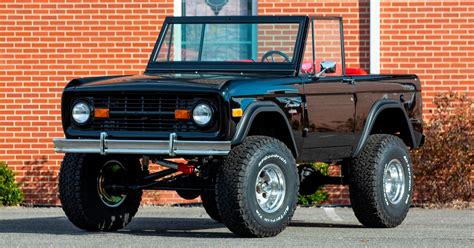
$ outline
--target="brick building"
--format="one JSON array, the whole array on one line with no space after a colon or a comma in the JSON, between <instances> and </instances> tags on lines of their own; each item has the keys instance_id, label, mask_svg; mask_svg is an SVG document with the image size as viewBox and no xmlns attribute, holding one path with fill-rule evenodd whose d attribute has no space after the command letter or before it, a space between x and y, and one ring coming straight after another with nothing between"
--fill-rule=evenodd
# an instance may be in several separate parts
<instances>
[{"instance_id":1,"label":"brick building","mask_svg":"<svg viewBox=\"0 0 474 248\"><path fill-rule=\"evenodd\" d=\"M52 139L63 136L60 120L60 98L62 89L68 81L76 77L122 74L138 74L143 72L164 17L172 15L289 15L311 15L344 16L346 61L349 67L359 67L370 70L370 2L366 0L230 0L220 9L201 0L1 0L0 5L0 97L3 101L0 105L0 161L6 161L14 171L26 195L26 204L59 204L57 196L57 175L62 155L53 153ZM413 0L408 1L380 0L380 73L417 73L423 83L424 109L425 118L429 118L433 98L437 93L450 91L469 92L470 98L474 96L474 13L474 1L433 0L429 1ZM153 192L145 196L145 203L171 203L184 201L171 192ZM340 204L348 203L347 194L343 187L332 187L330 203Z\"/></svg>"}]
</instances>

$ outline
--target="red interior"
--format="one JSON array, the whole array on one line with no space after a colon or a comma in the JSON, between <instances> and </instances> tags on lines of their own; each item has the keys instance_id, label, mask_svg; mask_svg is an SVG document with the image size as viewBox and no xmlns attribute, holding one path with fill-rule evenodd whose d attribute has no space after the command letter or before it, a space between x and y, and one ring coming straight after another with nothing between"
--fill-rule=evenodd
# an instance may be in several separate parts
<instances>
[{"instance_id":1,"label":"red interior","mask_svg":"<svg viewBox=\"0 0 474 248\"><path fill-rule=\"evenodd\" d=\"M346 75L365 75L369 74L363 69L361 68L346 68Z\"/></svg>"},{"instance_id":2,"label":"red interior","mask_svg":"<svg viewBox=\"0 0 474 248\"><path fill-rule=\"evenodd\" d=\"M345 75L366 75L368 74L364 69L360 68L352 68L350 67L345 69ZM311 73L313 70L313 66L312 62L306 61L301 65L301 70L300 68L301 73ZM336 74L340 74L340 66L338 66L337 69ZM319 68L315 71L318 72L319 72Z\"/></svg>"},{"instance_id":3,"label":"red interior","mask_svg":"<svg viewBox=\"0 0 474 248\"><path fill-rule=\"evenodd\" d=\"M301 64L301 70L300 68L301 73L311 73L313 70L313 66L312 62L303 62L302 66Z\"/></svg>"}]
</instances>

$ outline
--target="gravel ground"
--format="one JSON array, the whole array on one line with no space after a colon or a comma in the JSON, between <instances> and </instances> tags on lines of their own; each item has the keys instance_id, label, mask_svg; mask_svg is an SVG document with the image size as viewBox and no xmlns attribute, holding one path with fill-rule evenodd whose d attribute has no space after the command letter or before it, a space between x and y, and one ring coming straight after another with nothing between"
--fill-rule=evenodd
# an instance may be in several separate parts
<instances>
[{"instance_id":1,"label":"gravel ground","mask_svg":"<svg viewBox=\"0 0 474 248\"><path fill-rule=\"evenodd\" d=\"M356 246L411 247L474 247L474 210L441 210L411 209L407 218L401 226L391 229L375 229L363 228L357 221L350 208L298 208L290 226L282 233L275 238L255 239L239 238L227 230L222 224L212 221L201 207L145 207L140 209L137 215L129 226L122 230L114 233L89 233L76 228L68 221L60 208L0 208L0 246L5 247L17 246L22 247L72 247L168 247L183 246L192 247L201 246L252 247L256 246L271 247L292 247L296 246L315 247L351 247Z\"/></svg>"}]
</instances>

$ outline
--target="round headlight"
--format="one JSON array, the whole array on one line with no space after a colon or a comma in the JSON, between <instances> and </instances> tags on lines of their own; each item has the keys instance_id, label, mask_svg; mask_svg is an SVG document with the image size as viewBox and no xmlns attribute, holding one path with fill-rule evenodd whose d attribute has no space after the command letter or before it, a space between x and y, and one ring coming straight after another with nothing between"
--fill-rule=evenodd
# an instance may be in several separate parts
<instances>
[{"instance_id":1,"label":"round headlight","mask_svg":"<svg viewBox=\"0 0 474 248\"><path fill-rule=\"evenodd\" d=\"M83 124L87 122L90 118L91 112L91 108L88 103L82 102L77 102L73 107L72 112L72 116L74 121L79 124Z\"/></svg>"},{"instance_id":2,"label":"round headlight","mask_svg":"<svg viewBox=\"0 0 474 248\"><path fill-rule=\"evenodd\" d=\"M213 111L211 107L207 104L203 103L199 103L201 104L196 105L194 109L193 110L193 119L196 124L200 126L203 126L207 125L211 122L213 115Z\"/></svg>"}]
</instances>

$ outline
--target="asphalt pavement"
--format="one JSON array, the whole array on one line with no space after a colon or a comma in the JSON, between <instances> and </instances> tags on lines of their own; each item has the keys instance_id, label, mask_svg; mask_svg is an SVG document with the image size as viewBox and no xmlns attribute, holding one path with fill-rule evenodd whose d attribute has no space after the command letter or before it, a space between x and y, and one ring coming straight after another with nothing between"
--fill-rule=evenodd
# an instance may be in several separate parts
<instances>
[{"instance_id":1,"label":"asphalt pavement","mask_svg":"<svg viewBox=\"0 0 474 248\"><path fill-rule=\"evenodd\" d=\"M350 208L298 208L290 226L278 236L272 238L256 239L240 238L228 231L225 226L210 219L202 207L142 207L131 223L124 229L114 233L91 233L75 228L67 219L60 208L0 208L0 247L144 247L307 247L470 247L474 247L474 210L455 210L445 209L441 210L411 209L405 222L397 228L387 229L377 229L365 228L359 224Z\"/></svg>"}]
</instances>

